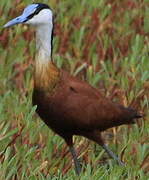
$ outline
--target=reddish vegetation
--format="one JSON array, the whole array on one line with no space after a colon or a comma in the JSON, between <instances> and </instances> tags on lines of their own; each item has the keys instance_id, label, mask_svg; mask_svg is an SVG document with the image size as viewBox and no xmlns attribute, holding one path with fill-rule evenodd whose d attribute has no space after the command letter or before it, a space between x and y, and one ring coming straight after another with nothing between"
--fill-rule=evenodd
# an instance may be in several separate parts
<instances>
[{"instance_id":1,"label":"reddish vegetation","mask_svg":"<svg viewBox=\"0 0 149 180\"><path fill-rule=\"evenodd\" d=\"M8 35L8 31L2 31L2 33L0 35L0 41L3 48L7 48L8 46L8 42L9 44L8 39L9 39Z\"/></svg>"}]
</instances>

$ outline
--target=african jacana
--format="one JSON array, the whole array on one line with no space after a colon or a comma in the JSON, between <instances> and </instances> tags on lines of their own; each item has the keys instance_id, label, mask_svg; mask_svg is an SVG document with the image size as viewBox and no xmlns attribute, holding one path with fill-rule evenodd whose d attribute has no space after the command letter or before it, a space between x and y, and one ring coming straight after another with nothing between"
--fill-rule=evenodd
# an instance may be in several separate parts
<instances>
[{"instance_id":1,"label":"african jacana","mask_svg":"<svg viewBox=\"0 0 149 180\"><path fill-rule=\"evenodd\" d=\"M78 78L72 76L68 73L56 67L56 66L52 60L53 19L53 15L52 11L47 4L36 3L38 4L32 4L26 7L21 15L12 20L7 23L4 27L9 27L18 24L26 24L34 26L36 30L36 42L37 52L35 65L34 80L33 105L37 105L37 112L41 118L50 128L64 139L69 147L71 153L75 164L75 169L77 174L80 174L81 168L77 158L77 156L73 147L72 136L77 135L83 136L89 139L94 141L103 147L108 154L113 158L121 165L124 164L120 160L104 143L101 136L101 132L107 129L112 127L117 126L124 124L133 124L135 118L141 118L141 115L134 110L115 103L102 96L98 89L93 88L87 83L78 79Z\"/></svg>"}]
</instances>

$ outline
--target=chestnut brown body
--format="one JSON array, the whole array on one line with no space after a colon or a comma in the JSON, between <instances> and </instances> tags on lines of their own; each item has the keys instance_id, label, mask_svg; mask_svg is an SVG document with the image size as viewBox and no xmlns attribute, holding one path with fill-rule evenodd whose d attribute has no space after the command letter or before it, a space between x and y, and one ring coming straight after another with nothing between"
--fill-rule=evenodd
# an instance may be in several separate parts
<instances>
[{"instance_id":1,"label":"chestnut brown body","mask_svg":"<svg viewBox=\"0 0 149 180\"><path fill-rule=\"evenodd\" d=\"M94 88L87 83L78 79L78 78L72 76L68 73L62 70L60 70L51 62L49 62L48 69L42 68L42 73L38 70L37 72L43 75L41 78L35 79L35 86L33 94L33 104L37 106L37 112L41 118L52 130L64 138L69 145L73 144L72 143L72 135L79 135L84 136L95 141L100 136L100 132L112 127L118 126L124 124L129 124L134 123L134 118L140 117L135 110L130 108L126 108L121 105L112 102L106 98L100 93L98 89ZM48 82L45 86L45 79L47 83L48 78ZM103 143L100 137L101 144ZM35 77L39 77L36 74ZM51 75L54 74L54 76Z\"/></svg>"}]
</instances>

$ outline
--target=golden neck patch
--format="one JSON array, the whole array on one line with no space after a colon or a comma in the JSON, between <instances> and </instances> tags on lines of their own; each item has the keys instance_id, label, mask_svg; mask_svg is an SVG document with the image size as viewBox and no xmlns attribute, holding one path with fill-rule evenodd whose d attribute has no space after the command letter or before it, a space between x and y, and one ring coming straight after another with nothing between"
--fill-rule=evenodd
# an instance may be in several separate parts
<instances>
[{"instance_id":1,"label":"golden neck patch","mask_svg":"<svg viewBox=\"0 0 149 180\"><path fill-rule=\"evenodd\" d=\"M52 61L48 61L50 62L43 64L42 62L40 65L39 61L36 61L34 77L34 84L35 88L42 89L48 91L50 91L51 92L56 86L59 81L60 77L60 72L58 68L56 67Z\"/></svg>"}]
</instances>

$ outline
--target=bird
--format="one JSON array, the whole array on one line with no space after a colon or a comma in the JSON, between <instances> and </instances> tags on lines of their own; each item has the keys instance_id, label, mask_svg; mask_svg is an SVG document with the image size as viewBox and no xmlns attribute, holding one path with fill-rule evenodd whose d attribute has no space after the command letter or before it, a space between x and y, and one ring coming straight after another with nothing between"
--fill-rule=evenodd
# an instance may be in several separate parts
<instances>
[{"instance_id":1,"label":"bird","mask_svg":"<svg viewBox=\"0 0 149 180\"><path fill-rule=\"evenodd\" d=\"M26 24L34 27L36 32L36 51L33 77L34 81L33 94L32 99L33 105L37 105L36 112L49 128L53 130L57 134L64 139L68 146L74 162L75 171L78 176L81 172L81 166L73 145L73 136L75 135L82 136L97 143L99 145L107 152L110 157L117 161L118 165L125 165L115 153L114 154L105 143L102 137L102 132L110 128L122 125L134 124L136 119L141 118L142 115L134 109L130 107L126 107L111 100L104 96L97 88L93 87L88 83L74 76L70 75L70 73L60 68L58 68L54 62L52 52L53 48L54 24L53 12L49 5L41 3L34 3L27 6L23 11L21 15L7 22L4 26L6 28L19 24Z\"/></svg>"}]
</instances>

